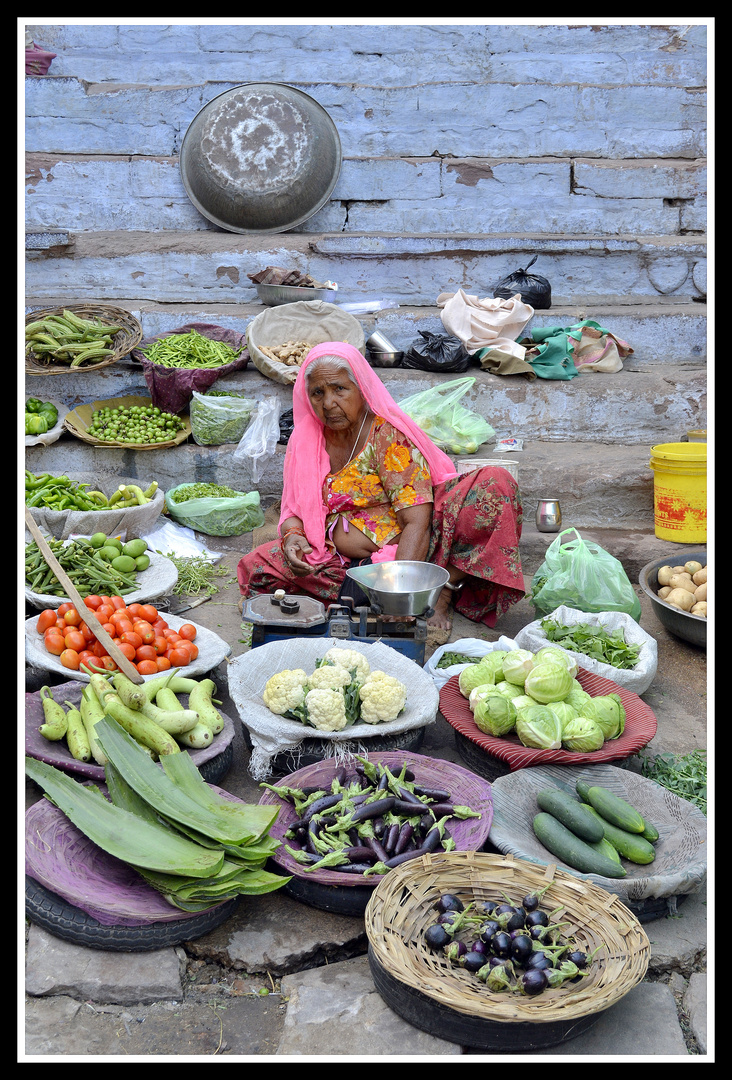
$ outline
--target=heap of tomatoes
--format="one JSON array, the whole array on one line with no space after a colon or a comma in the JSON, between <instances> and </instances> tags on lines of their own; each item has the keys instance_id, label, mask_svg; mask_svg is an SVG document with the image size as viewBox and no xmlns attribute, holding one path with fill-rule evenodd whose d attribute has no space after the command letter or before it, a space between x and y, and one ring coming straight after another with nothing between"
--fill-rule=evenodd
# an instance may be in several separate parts
<instances>
[{"instance_id":1,"label":"heap of tomatoes","mask_svg":"<svg viewBox=\"0 0 732 1080\"><path fill-rule=\"evenodd\" d=\"M199 651L196 643L197 629L194 624L184 623L176 630L171 627L153 604L132 603L127 605L122 596L90 595L84 599L85 606L93 611L103 628L127 659L141 675L152 675L174 668L183 668L195 660ZM38 617L36 628L42 636L46 651L57 657L62 666L71 670L86 669L116 671L118 666L88 625L83 616L71 602L64 602L57 608L44 609Z\"/></svg>"}]
</instances>

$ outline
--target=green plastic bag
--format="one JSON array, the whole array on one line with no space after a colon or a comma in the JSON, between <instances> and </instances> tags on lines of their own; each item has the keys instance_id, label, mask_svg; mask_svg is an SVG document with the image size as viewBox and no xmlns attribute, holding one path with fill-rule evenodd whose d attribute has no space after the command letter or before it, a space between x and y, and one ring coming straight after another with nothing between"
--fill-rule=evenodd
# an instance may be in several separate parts
<instances>
[{"instance_id":1,"label":"green plastic bag","mask_svg":"<svg viewBox=\"0 0 732 1080\"><path fill-rule=\"evenodd\" d=\"M495 438L495 431L487 421L461 404L461 400L475 384L476 378L468 377L447 382L412 395L399 402L399 406L439 447L452 454L471 454L477 452L481 445Z\"/></svg>"},{"instance_id":2,"label":"green plastic bag","mask_svg":"<svg viewBox=\"0 0 732 1080\"><path fill-rule=\"evenodd\" d=\"M585 612L617 611L626 613L639 623L641 612L640 602L621 563L596 543L584 541L576 529L571 528L560 532L547 550L544 561L533 576L530 601L541 615L548 615L561 605ZM566 540L568 533L575 533L575 540Z\"/></svg>"},{"instance_id":3,"label":"green plastic bag","mask_svg":"<svg viewBox=\"0 0 732 1080\"><path fill-rule=\"evenodd\" d=\"M220 497L204 497L190 498L179 502L175 501L176 494L191 484L182 484L165 491L165 506L170 517L179 524L189 527L206 535L217 536L240 535L261 526L264 522L264 514L261 508L259 492L255 490L248 493L232 491L231 495Z\"/></svg>"},{"instance_id":4,"label":"green plastic bag","mask_svg":"<svg viewBox=\"0 0 732 1080\"><path fill-rule=\"evenodd\" d=\"M257 406L257 401L240 394L213 390L204 394L193 390L189 410L192 436L197 445L220 445L228 443L238 443L245 431Z\"/></svg>"}]
</instances>

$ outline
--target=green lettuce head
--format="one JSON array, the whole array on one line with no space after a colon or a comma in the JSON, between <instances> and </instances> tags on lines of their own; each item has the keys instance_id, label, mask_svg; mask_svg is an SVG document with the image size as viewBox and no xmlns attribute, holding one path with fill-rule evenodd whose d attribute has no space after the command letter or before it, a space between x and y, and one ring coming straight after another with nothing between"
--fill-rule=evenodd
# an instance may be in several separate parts
<instances>
[{"instance_id":1,"label":"green lettuce head","mask_svg":"<svg viewBox=\"0 0 732 1080\"><path fill-rule=\"evenodd\" d=\"M605 739L611 740L616 738L624 731L625 717L625 709L618 694L608 694L592 697L585 705L582 711L582 715L595 721L602 731Z\"/></svg>"},{"instance_id":2,"label":"green lettuce head","mask_svg":"<svg viewBox=\"0 0 732 1080\"><path fill-rule=\"evenodd\" d=\"M503 695L495 693L480 698L476 705L473 716L477 727L486 734L498 737L506 735L515 728L517 716L517 711L512 701Z\"/></svg>"},{"instance_id":3,"label":"green lettuce head","mask_svg":"<svg viewBox=\"0 0 732 1080\"><path fill-rule=\"evenodd\" d=\"M527 675L524 685L525 692L539 703L544 704L560 701L566 698L571 689L573 678L568 668L564 664L551 660L535 665Z\"/></svg>"},{"instance_id":4,"label":"green lettuce head","mask_svg":"<svg viewBox=\"0 0 732 1080\"><path fill-rule=\"evenodd\" d=\"M534 666L534 655L530 650L516 649L508 652L503 661L503 679L508 682L522 687L527 676Z\"/></svg>"},{"instance_id":5,"label":"green lettuce head","mask_svg":"<svg viewBox=\"0 0 732 1080\"><path fill-rule=\"evenodd\" d=\"M522 745L530 748L543 749L560 749L562 744L562 733L561 722L555 713L545 705L537 705L523 709L516 719L516 733Z\"/></svg>"},{"instance_id":6,"label":"green lettuce head","mask_svg":"<svg viewBox=\"0 0 732 1080\"><path fill-rule=\"evenodd\" d=\"M605 740L602 730L595 720L585 716L578 716L566 724L562 733L562 744L566 750L578 752L592 752L601 749Z\"/></svg>"}]
</instances>

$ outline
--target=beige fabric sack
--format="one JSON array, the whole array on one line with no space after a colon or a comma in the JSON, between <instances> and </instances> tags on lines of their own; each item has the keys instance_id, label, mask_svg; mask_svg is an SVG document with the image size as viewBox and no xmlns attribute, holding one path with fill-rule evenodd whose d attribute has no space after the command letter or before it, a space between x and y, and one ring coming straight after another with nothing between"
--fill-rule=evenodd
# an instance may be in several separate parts
<instances>
[{"instance_id":1,"label":"beige fabric sack","mask_svg":"<svg viewBox=\"0 0 732 1080\"><path fill-rule=\"evenodd\" d=\"M298 301L291 303L268 308L254 318L245 331L251 361L262 374L281 384L290 385L295 382L300 364L289 365L268 354L268 350L281 348L285 343L300 344L301 360L306 353L305 344L311 347L326 341L348 342L365 355L365 338L362 326L351 314L332 304L321 301Z\"/></svg>"},{"instance_id":2,"label":"beige fabric sack","mask_svg":"<svg viewBox=\"0 0 732 1080\"><path fill-rule=\"evenodd\" d=\"M509 299L493 298L479 298L460 289L455 293L441 293L437 299L437 306L442 308L441 317L445 329L451 334L460 339L471 354L485 348L498 349L502 355L524 359L525 348L516 341L534 314L534 309L522 301L519 293Z\"/></svg>"}]
</instances>

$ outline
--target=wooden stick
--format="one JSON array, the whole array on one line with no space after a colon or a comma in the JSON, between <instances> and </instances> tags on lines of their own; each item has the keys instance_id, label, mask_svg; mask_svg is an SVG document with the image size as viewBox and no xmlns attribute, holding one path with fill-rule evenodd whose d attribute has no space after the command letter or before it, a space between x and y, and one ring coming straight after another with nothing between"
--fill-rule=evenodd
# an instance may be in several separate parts
<instances>
[{"instance_id":1,"label":"wooden stick","mask_svg":"<svg viewBox=\"0 0 732 1080\"><path fill-rule=\"evenodd\" d=\"M136 684L144 683L144 678L122 652L101 624L94 611L85 604L80 594L59 563L32 517L30 509L26 507L25 512L26 525L34 538L47 564L56 576L76 608L97 639L101 643L123 673Z\"/></svg>"}]
</instances>

